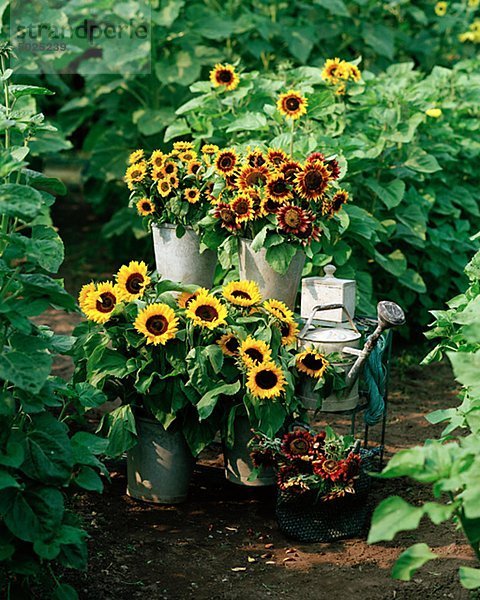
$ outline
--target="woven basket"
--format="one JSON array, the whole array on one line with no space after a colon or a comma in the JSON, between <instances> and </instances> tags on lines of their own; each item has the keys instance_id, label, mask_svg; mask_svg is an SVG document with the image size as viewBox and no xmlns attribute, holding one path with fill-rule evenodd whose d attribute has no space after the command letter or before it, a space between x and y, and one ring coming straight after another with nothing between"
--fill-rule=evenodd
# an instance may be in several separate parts
<instances>
[{"instance_id":1,"label":"woven basket","mask_svg":"<svg viewBox=\"0 0 480 600\"><path fill-rule=\"evenodd\" d=\"M366 472L376 470L375 458L379 453L379 448L368 450L360 449L362 459L360 475L355 484L355 493L332 501L317 500L316 493L295 494L279 491L277 498L276 515L278 524L282 532L289 537L304 542L327 542L342 539L362 536L366 531L368 525L371 509L368 504L368 496L371 482L371 478Z\"/></svg>"}]
</instances>

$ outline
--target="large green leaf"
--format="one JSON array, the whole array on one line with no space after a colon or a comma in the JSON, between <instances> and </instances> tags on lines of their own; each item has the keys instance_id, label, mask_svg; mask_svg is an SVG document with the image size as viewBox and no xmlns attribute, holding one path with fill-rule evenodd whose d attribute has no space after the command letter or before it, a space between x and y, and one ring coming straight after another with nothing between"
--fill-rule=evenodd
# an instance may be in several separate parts
<instances>
[{"instance_id":1,"label":"large green leaf","mask_svg":"<svg viewBox=\"0 0 480 600\"><path fill-rule=\"evenodd\" d=\"M52 357L48 354L37 351L29 353L15 351L11 351L3 354L0 358L0 378L13 384L23 390L33 393L38 393L43 386L47 378L50 374L52 363Z\"/></svg>"},{"instance_id":2,"label":"large green leaf","mask_svg":"<svg viewBox=\"0 0 480 600\"><path fill-rule=\"evenodd\" d=\"M423 543L418 543L413 545L401 554L397 560L392 570L392 576L393 578L405 581L410 581L413 574L422 566L427 562L439 557L431 551L427 544Z\"/></svg>"},{"instance_id":3,"label":"large green leaf","mask_svg":"<svg viewBox=\"0 0 480 600\"><path fill-rule=\"evenodd\" d=\"M459 575L460 581L463 587L467 589L476 589L480 587L480 569L463 566L459 568Z\"/></svg>"},{"instance_id":4,"label":"large green leaf","mask_svg":"<svg viewBox=\"0 0 480 600\"><path fill-rule=\"evenodd\" d=\"M33 220L42 210L44 203L40 192L28 186L17 184L2 184L0 187L0 215L6 215L10 217L14 217L26 222Z\"/></svg>"},{"instance_id":5,"label":"large green leaf","mask_svg":"<svg viewBox=\"0 0 480 600\"><path fill-rule=\"evenodd\" d=\"M288 269L294 256L297 254L297 248L288 243L285 242L281 244L269 247L266 253L266 260L273 270L282 275L284 275Z\"/></svg>"},{"instance_id":6,"label":"large green leaf","mask_svg":"<svg viewBox=\"0 0 480 600\"><path fill-rule=\"evenodd\" d=\"M210 390L210 391L203 395L197 405L197 409L200 420L205 420L211 415L219 399L223 395L228 396L232 396L236 394L240 391L241 385L240 381L230 384L224 384Z\"/></svg>"},{"instance_id":7,"label":"large green leaf","mask_svg":"<svg viewBox=\"0 0 480 600\"><path fill-rule=\"evenodd\" d=\"M381 541L393 540L396 534L401 531L416 529L417 528L424 513L423 507L414 507L398 496L392 496L382 501L379 506L375 509L372 519L372 523L367 542L371 544Z\"/></svg>"}]
</instances>

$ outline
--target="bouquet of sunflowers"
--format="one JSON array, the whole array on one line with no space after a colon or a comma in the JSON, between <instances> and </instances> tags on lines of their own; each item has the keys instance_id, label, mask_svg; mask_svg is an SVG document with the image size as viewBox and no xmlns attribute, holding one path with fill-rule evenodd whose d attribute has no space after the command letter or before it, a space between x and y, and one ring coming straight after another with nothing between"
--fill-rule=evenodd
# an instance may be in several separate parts
<instances>
[{"instance_id":1,"label":"bouquet of sunflowers","mask_svg":"<svg viewBox=\"0 0 480 600\"><path fill-rule=\"evenodd\" d=\"M212 248L218 248L224 240L235 236L252 241L252 251L266 248L266 260L277 272L284 273L298 250L308 247L312 241L320 241L322 236L331 237L331 232L337 225L334 218L349 198L348 192L337 185L341 173L340 166L335 157L326 157L320 152L311 153L302 164L280 149L268 148L265 152L258 148L241 153L234 148L227 148L218 151L212 158L215 175L211 200L214 205L209 214L200 224L208 232L204 242Z\"/></svg>"},{"instance_id":2,"label":"bouquet of sunflowers","mask_svg":"<svg viewBox=\"0 0 480 600\"><path fill-rule=\"evenodd\" d=\"M281 438L270 439L264 435L257 433L250 444L252 460L257 467L271 465L277 470L277 485L280 491L293 496L314 491L317 500L327 502L356 492L354 484L360 473L361 457L358 451L358 441L355 445L353 436L340 436L329 427L317 433L312 432L300 427L286 434Z\"/></svg>"},{"instance_id":3,"label":"bouquet of sunflowers","mask_svg":"<svg viewBox=\"0 0 480 600\"><path fill-rule=\"evenodd\" d=\"M253 427L273 437L288 419L301 412L294 394L294 377L289 368L298 328L292 312L282 303L272 299L263 302L255 282L233 281L214 291L194 286L181 286L150 273L144 263L133 261L120 268L113 281L86 284L79 293L79 304L87 320L76 329L77 341L74 350L76 366L75 381L87 381L104 391L111 400L121 399L121 406L105 417L103 425L110 439L108 454L118 455L136 444L135 413L155 417L166 429L177 428L183 432L193 454L197 454L214 439L216 432L232 421L239 405L244 404Z\"/></svg>"},{"instance_id":4,"label":"bouquet of sunflowers","mask_svg":"<svg viewBox=\"0 0 480 600\"><path fill-rule=\"evenodd\" d=\"M215 145L205 145L199 156L192 142L174 142L171 152L165 153L156 149L148 158L141 149L130 154L129 163L125 176L125 180L130 191L130 206L135 207L139 215L156 224L174 224L180 229L188 226L196 228L197 224L207 213L210 208L210 194L213 184L209 180L209 173L213 172L212 157L218 149Z\"/></svg>"}]
</instances>

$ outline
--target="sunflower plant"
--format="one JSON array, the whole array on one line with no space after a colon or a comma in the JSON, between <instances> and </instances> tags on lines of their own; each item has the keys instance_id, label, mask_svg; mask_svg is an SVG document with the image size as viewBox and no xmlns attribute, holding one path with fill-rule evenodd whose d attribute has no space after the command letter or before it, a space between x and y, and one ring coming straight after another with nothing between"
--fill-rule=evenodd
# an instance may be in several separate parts
<instances>
[{"instance_id":1,"label":"sunflower plant","mask_svg":"<svg viewBox=\"0 0 480 600\"><path fill-rule=\"evenodd\" d=\"M341 222L337 215L349 198L349 193L337 184L342 170L336 156L327 157L319 152L310 153L304 162L295 161L286 151L279 148L248 148L243 152L233 147L218 150L213 159L213 166L215 171L212 198L213 209L199 224L206 232L204 242L212 248L232 248L231 240L237 238L251 240L252 250L257 251L265 247L267 261L276 272L285 273L298 250L308 248L313 240L318 241L323 237L329 239L334 235L338 236L341 230ZM292 121L300 116L305 109L306 101L300 94L290 91L279 99L279 104Z\"/></svg>"},{"instance_id":2,"label":"sunflower plant","mask_svg":"<svg viewBox=\"0 0 480 600\"><path fill-rule=\"evenodd\" d=\"M212 157L218 149L214 144L204 145L200 155L194 148L193 142L175 142L170 152L166 153L156 149L147 157L144 150L140 149L131 153L125 175L125 181L130 192L129 206L137 211L147 224L171 224L177 226L177 235L181 236L185 227L192 227L198 232L197 225L200 219L206 215L210 205L212 184L208 176L213 172Z\"/></svg>"}]
</instances>

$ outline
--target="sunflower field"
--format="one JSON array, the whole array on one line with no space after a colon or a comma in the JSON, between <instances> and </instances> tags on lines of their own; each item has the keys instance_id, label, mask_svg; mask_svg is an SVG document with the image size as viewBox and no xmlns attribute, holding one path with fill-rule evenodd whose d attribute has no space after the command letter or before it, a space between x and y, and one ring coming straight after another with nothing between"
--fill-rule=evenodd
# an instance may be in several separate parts
<instances>
[{"instance_id":1,"label":"sunflower field","mask_svg":"<svg viewBox=\"0 0 480 600\"><path fill-rule=\"evenodd\" d=\"M0 5L0 598L71 600L97 598L234 599L303 596L318 599L318 582L328 598L474 598L480 589L479 431L480 301L480 0L234 0L4 1Z\"/></svg>"}]
</instances>

